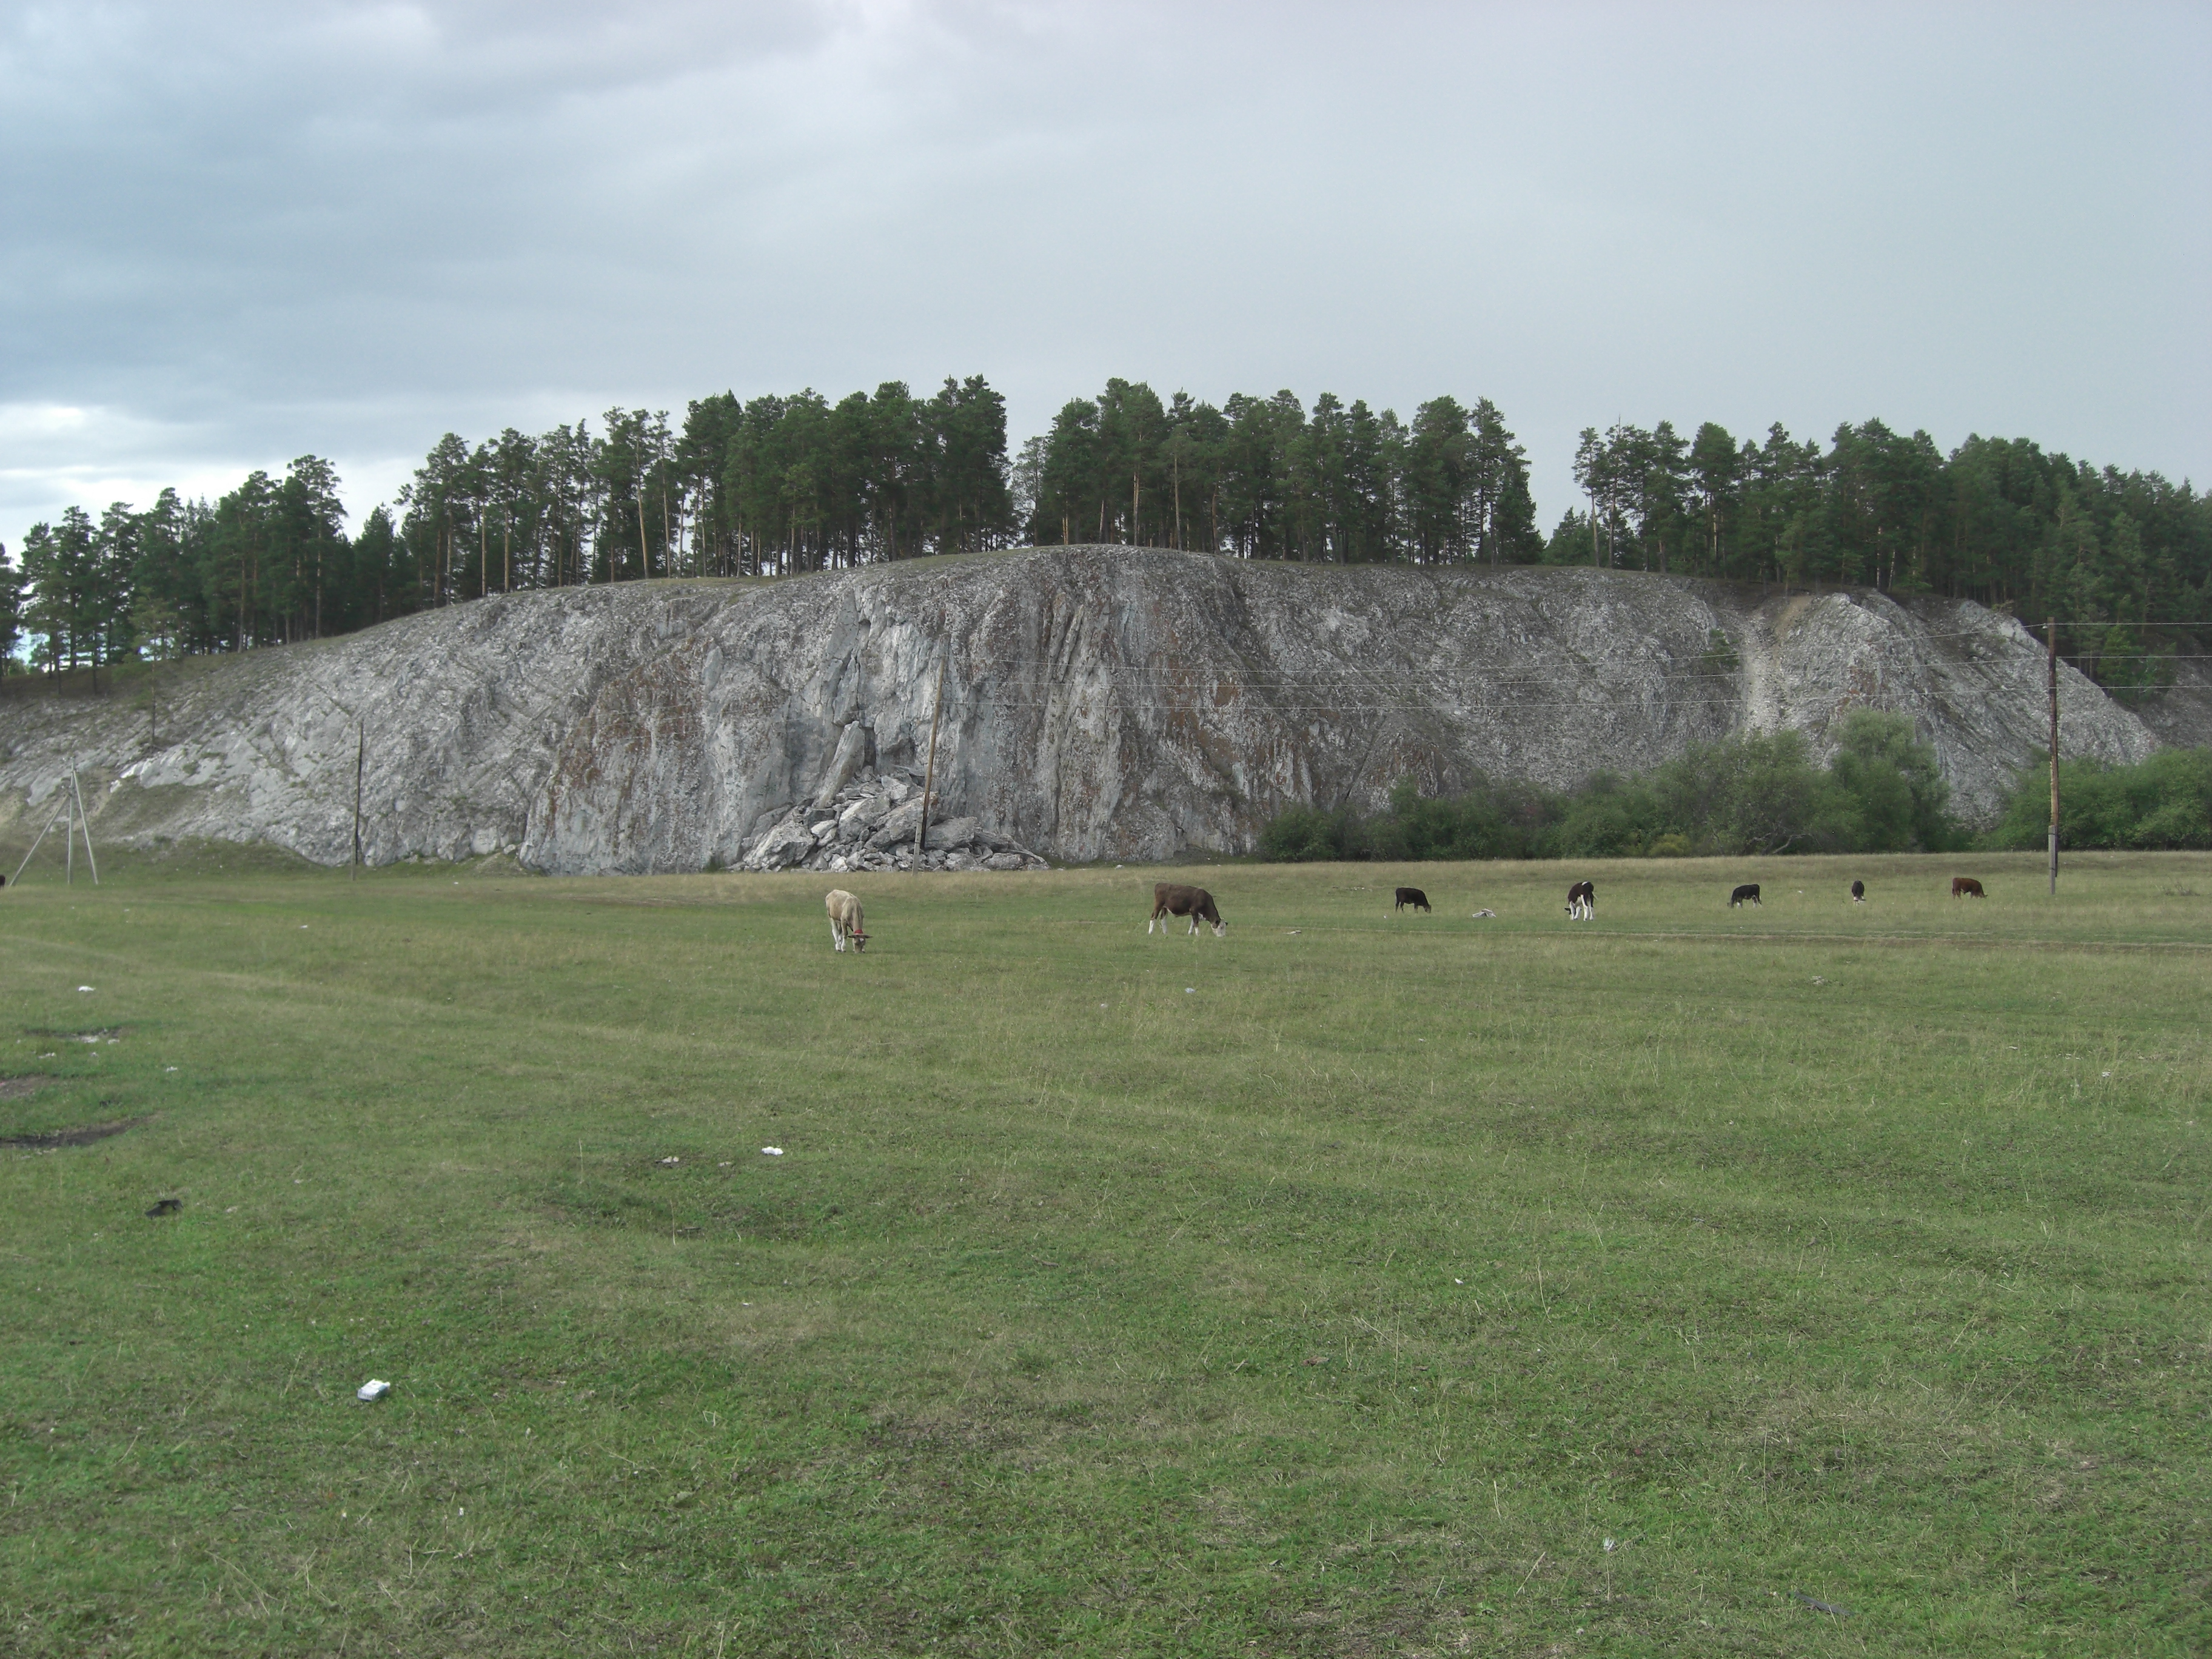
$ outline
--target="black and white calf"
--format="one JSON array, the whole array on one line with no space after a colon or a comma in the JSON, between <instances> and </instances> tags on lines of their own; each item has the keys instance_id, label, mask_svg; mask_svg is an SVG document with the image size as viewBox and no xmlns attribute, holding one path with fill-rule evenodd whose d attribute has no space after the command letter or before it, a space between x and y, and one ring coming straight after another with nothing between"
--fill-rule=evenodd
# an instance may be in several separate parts
<instances>
[{"instance_id":1,"label":"black and white calf","mask_svg":"<svg viewBox=\"0 0 2212 1659\"><path fill-rule=\"evenodd\" d=\"M1592 920L1595 915L1595 894L1594 883L1585 880L1574 883L1569 890L1566 913L1571 919Z\"/></svg>"}]
</instances>

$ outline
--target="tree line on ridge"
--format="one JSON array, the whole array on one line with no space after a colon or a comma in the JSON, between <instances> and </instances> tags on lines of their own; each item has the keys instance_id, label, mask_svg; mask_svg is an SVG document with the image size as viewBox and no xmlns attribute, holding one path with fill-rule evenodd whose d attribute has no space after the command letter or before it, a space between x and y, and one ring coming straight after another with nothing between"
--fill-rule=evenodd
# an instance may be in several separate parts
<instances>
[{"instance_id":1,"label":"tree line on ridge","mask_svg":"<svg viewBox=\"0 0 2212 1659\"><path fill-rule=\"evenodd\" d=\"M1333 563L1584 564L1784 584L1859 584L1896 593L1937 592L2062 618L2068 659L2122 694L2165 683L2184 633L2212 620L2212 501L2157 473L2093 467L2021 439L1970 438L1946 455L1924 432L1902 435L1878 421L1839 427L1825 447L1775 428L1754 442L1707 422L1686 438L1668 422L1583 431L1574 462L1581 497L1545 536L1529 489L1526 453L1493 402L1437 397L1401 419L1355 398L1232 395L1219 405L1115 379L1010 453L1003 398L979 375L920 395L896 381L832 402L811 391L742 401L728 392L691 402L678 428L665 412L619 408L543 433L441 438L394 502L376 506L349 532L331 464L302 456L277 477L258 471L212 503L164 489L149 507L75 507L25 533L14 561L0 548L0 668L75 669L290 643L497 592L671 576L775 576L1032 544L1108 543Z\"/></svg>"}]
</instances>

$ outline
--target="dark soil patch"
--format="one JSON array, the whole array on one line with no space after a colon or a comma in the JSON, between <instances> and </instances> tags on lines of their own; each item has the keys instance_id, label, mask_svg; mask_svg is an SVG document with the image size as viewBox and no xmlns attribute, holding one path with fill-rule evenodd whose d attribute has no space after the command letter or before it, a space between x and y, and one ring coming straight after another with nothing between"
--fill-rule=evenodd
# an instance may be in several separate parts
<instances>
[{"instance_id":1,"label":"dark soil patch","mask_svg":"<svg viewBox=\"0 0 2212 1659\"><path fill-rule=\"evenodd\" d=\"M34 1074L21 1076L0 1077L0 1101L26 1098L61 1080L50 1075Z\"/></svg>"},{"instance_id":2,"label":"dark soil patch","mask_svg":"<svg viewBox=\"0 0 2212 1659\"><path fill-rule=\"evenodd\" d=\"M40 1133L0 1138L0 1148L24 1150L45 1150L87 1145L122 1133L150 1120L143 1115Z\"/></svg>"}]
</instances>

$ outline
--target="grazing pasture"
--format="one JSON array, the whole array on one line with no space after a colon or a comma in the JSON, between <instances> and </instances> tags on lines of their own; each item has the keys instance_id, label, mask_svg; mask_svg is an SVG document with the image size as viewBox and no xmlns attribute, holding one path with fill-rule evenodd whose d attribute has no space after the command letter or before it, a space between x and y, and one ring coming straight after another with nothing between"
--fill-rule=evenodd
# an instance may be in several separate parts
<instances>
[{"instance_id":1,"label":"grazing pasture","mask_svg":"<svg viewBox=\"0 0 2212 1659\"><path fill-rule=\"evenodd\" d=\"M879 926L865 957L822 948L825 881L790 876L547 881L475 868L380 871L357 883L228 849L158 866L104 857L100 890L35 871L0 900L1 1649L56 1654L2187 1654L2212 1649L2207 987L2212 984L2212 855L2070 856L2053 903L2034 855L1976 857L1991 897L1954 904L1945 858L1209 868L1198 874L1238 921L1227 939L1146 937L1152 870L844 878ZM1570 925L1559 895L1585 875L1608 893L1596 921ZM1437 914L1410 931L1383 901L1415 878ZM1771 900L1750 915L1713 901L1752 876Z\"/></svg>"}]
</instances>

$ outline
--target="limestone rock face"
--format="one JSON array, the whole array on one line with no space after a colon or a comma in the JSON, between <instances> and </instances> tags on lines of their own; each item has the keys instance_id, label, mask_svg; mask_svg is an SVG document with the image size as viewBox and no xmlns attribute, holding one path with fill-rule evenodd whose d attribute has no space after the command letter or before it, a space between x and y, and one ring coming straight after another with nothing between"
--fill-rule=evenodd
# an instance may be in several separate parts
<instances>
[{"instance_id":1,"label":"limestone rock face","mask_svg":"<svg viewBox=\"0 0 2212 1659\"><path fill-rule=\"evenodd\" d=\"M856 719L844 726L814 802L820 808L829 808L872 757L873 736L865 723Z\"/></svg>"},{"instance_id":2,"label":"limestone rock face","mask_svg":"<svg viewBox=\"0 0 2212 1659\"><path fill-rule=\"evenodd\" d=\"M160 700L0 697L0 833L36 833L75 756L100 836L142 843L168 836L267 842L329 864L349 856L357 741L362 746L365 854L374 862L511 850L529 867L568 874L715 868L1035 867L1042 860L1164 860L1188 849L1246 850L1267 817L1291 803L1376 805L1402 775L1434 792L1462 787L1477 770L1565 787L1601 767L1638 772L1698 741L1753 729L1802 728L1824 756L1838 715L1863 705L1907 713L1936 750L1962 815L1983 822L2044 740L2041 647L2016 622L1969 603L1849 592L1786 597L1692 579L1576 568L1431 569L1278 565L1128 548L1079 547L892 565L770 582L657 581L495 597L329 641L188 664L161 678ZM2192 684L2140 718L2069 669L2061 671L2064 751L2130 762L2166 743L2212 743L2212 700ZM939 659L945 669L928 848L914 848Z\"/></svg>"}]
</instances>

